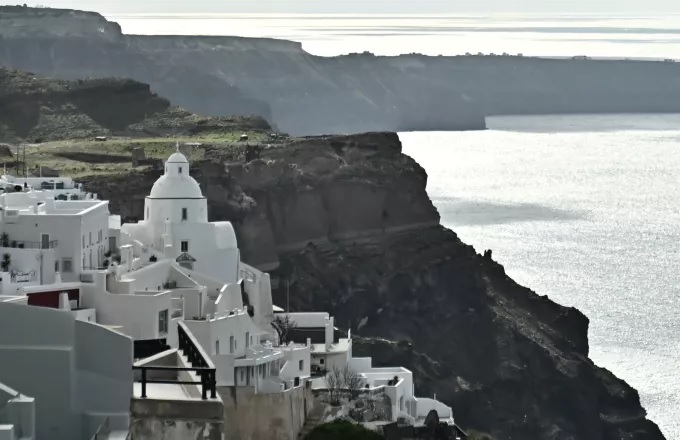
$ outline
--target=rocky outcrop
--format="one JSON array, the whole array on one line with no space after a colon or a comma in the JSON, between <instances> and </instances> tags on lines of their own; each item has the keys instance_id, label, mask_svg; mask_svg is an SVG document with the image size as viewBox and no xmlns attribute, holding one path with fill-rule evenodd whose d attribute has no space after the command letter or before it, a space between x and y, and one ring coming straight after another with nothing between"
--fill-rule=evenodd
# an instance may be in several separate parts
<instances>
[{"instance_id":1,"label":"rocky outcrop","mask_svg":"<svg viewBox=\"0 0 680 440\"><path fill-rule=\"evenodd\" d=\"M26 140L43 142L48 140L82 138L122 133L130 135L200 134L206 132L238 130L270 131L269 125L260 117L243 118L235 117L202 117L171 105L169 101L151 92L150 86L133 80L117 79L99 79L68 81L40 77L15 70L0 68L0 140Z\"/></svg>"},{"instance_id":2,"label":"rocky outcrop","mask_svg":"<svg viewBox=\"0 0 680 440\"><path fill-rule=\"evenodd\" d=\"M356 340L354 355L371 355L379 365L404 365L416 373L416 392L421 395L432 395L452 405L459 425L490 433L498 439L604 439L664 439L657 426L647 419L636 391L588 359L588 319L576 309L563 307L515 283L505 273L503 267L461 242L455 233L439 225L439 216L426 194L427 174L415 161L402 153L398 136L390 133L371 133L360 135L294 139L262 149L259 159L244 163L244 147L204 146L205 161L195 164L192 170L209 200L211 219L230 220L235 224L244 261L273 270L274 302L281 304L286 297L283 280L290 280L290 309L302 311L326 310L334 314L339 327L351 328ZM142 216L143 199L159 172L148 172L115 177L91 176L85 186L111 200L111 209L129 219Z\"/></svg>"}]
</instances>

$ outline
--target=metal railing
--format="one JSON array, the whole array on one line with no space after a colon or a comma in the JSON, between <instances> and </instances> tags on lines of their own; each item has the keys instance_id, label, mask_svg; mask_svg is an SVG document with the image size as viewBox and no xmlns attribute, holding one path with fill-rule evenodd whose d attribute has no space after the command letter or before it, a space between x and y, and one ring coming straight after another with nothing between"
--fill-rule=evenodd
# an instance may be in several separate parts
<instances>
[{"instance_id":1,"label":"metal railing","mask_svg":"<svg viewBox=\"0 0 680 440\"><path fill-rule=\"evenodd\" d=\"M58 245L58 240L52 240L48 242L32 241L25 241L9 240L4 241L0 241L0 246L7 248L33 249L55 249Z\"/></svg>"},{"instance_id":2,"label":"metal railing","mask_svg":"<svg viewBox=\"0 0 680 440\"><path fill-rule=\"evenodd\" d=\"M209 392L211 400L216 398L216 369L210 358L208 357L183 322L179 322L177 328L178 334L179 349L187 358L192 367L148 366L133 366L133 370L137 370L141 372L141 397L146 399L147 395L146 389L148 383L165 384L188 385L201 385L202 400L207 400ZM166 372L167 373L194 372L199 376L200 380L196 381L173 379L149 379L147 372Z\"/></svg>"},{"instance_id":3,"label":"metal railing","mask_svg":"<svg viewBox=\"0 0 680 440\"><path fill-rule=\"evenodd\" d=\"M91 439L92 440L102 440L107 439L110 433L111 433L110 424L110 417L106 417L105 419L99 427Z\"/></svg>"}]
</instances>

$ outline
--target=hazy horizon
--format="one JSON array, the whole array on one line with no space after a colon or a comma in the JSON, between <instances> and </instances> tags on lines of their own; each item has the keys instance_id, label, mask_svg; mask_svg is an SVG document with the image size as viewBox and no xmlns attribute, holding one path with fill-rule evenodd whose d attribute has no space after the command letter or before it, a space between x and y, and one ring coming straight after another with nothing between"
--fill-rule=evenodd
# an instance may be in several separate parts
<instances>
[{"instance_id":1,"label":"hazy horizon","mask_svg":"<svg viewBox=\"0 0 680 440\"><path fill-rule=\"evenodd\" d=\"M189 2L150 0L117 0L113 2L98 0L44 0L44 1L26 3L30 6L42 6L90 10L105 13L259 13L348 13L352 14L451 13L607 13L615 14L664 12L669 13L680 13L680 2L669 0L602 0L598 1L580 0L564 1L524 0L519 4L513 0L469 0L454 2L443 0L371 0L367 1L347 0L340 2L332 0L234 0L223 2L211 0L198 0ZM14 2L0 2L1 5L18 4Z\"/></svg>"}]
</instances>

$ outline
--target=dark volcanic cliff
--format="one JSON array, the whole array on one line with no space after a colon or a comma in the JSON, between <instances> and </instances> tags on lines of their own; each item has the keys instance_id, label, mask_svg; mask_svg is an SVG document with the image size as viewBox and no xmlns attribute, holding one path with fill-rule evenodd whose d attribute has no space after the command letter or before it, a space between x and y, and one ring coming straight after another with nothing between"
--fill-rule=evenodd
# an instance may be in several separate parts
<instances>
[{"instance_id":1,"label":"dark volcanic cliff","mask_svg":"<svg viewBox=\"0 0 680 440\"><path fill-rule=\"evenodd\" d=\"M422 395L434 394L454 407L457 422L464 427L488 432L498 439L612 440L664 438L655 424L647 419L636 391L588 359L588 319L577 310L558 305L513 282L498 263L481 256L459 240L455 233L439 225L439 215L426 194L427 173L413 160L402 153L398 136L388 133L371 133L363 135L299 139L265 148L260 159L244 164L242 150L206 145L204 162L195 163L192 171L210 202L211 218L234 221L245 261L274 270L274 282L290 279L290 303L293 310L326 310L335 314L339 326L351 328L356 338L355 355L372 355L379 365L401 364L416 371L416 389ZM116 177L93 176L85 180L88 188L111 200L111 208L130 219L141 217L144 198L159 172L145 172ZM285 302L285 288L274 291L276 304Z\"/></svg>"},{"instance_id":2,"label":"dark volcanic cliff","mask_svg":"<svg viewBox=\"0 0 680 440\"><path fill-rule=\"evenodd\" d=\"M149 85L132 80L118 79L100 79L69 81L44 78L23 72L0 67L0 141L26 140L39 142L58 139L68 139L117 134L152 136L171 134L193 133L208 128L212 130L228 129L270 131L270 127L262 118L214 117L202 117L171 105L168 100L152 93Z\"/></svg>"},{"instance_id":3,"label":"dark volcanic cliff","mask_svg":"<svg viewBox=\"0 0 680 440\"><path fill-rule=\"evenodd\" d=\"M309 55L297 42L229 37L142 36L122 35L120 28L97 14L76 11L9 7L0 7L0 64L64 78L99 77L126 77L149 83L155 91L192 111L208 115L241 114L260 114L280 129L295 134L344 133L379 130L476 129L484 128L484 115L511 114L625 112L680 112L680 65L673 63L630 61L563 60L511 57L430 57L418 55L387 57L359 54L328 58Z\"/></svg>"}]
</instances>

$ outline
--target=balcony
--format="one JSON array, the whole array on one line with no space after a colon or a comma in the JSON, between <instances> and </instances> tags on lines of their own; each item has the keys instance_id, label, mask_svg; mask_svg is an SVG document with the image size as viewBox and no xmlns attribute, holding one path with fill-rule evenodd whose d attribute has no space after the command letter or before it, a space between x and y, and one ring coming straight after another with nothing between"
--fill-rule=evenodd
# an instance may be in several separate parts
<instances>
[{"instance_id":1,"label":"balcony","mask_svg":"<svg viewBox=\"0 0 680 440\"><path fill-rule=\"evenodd\" d=\"M0 240L0 247L7 248L30 249L55 249L58 245L58 240L53 240L44 242L34 241L21 241L5 239L4 238Z\"/></svg>"}]
</instances>

